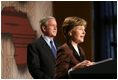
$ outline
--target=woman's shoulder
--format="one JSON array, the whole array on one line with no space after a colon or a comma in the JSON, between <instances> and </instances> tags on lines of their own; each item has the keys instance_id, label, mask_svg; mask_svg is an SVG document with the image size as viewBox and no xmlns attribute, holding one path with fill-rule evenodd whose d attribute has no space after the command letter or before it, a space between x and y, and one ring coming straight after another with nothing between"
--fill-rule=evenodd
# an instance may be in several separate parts
<instances>
[{"instance_id":1,"label":"woman's shoulder","mask_svg":"<svg viewBox=\"0 0 118 80\"><path fill-rule=\"evenodd\" d=\"M70 52L71 54L73 52L65 42L63 45L58 48L57 53L58 58L60 55L60 57L63 56L64 57L65 56L70 56ZM69 58L70 57L68 57L68 58Z\"/></svg>"},{"instance_id":2,"label":"woman's shoulder","mask_svg":"<svg viewBox=\"0 0 118 80\"><path fill-rule=\"evenodd\" d=\"M65 43L63 45L58 48L58 52L60 50L65 52L66 51L70 51L71 50L69 46Z\"/></svg>"},{"instance_id":3,"label":"woman's shoulder","mask_svg":"<svg viewBox=\"0 0 118 80\"><path fill-rule=\"evenodd\" d=\"M67 44L65 42L63 45L58 48L63 49L69 48Z\"/></svg>"}]
</instances>

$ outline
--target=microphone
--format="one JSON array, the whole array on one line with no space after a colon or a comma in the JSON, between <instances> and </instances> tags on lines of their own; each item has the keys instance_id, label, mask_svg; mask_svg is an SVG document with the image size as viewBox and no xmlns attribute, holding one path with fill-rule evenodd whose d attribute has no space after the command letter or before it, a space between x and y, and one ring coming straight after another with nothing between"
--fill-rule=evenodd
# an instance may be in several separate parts
<instances>
[{"instance_id":1,"label":"microphone","mask_svg":"<svg viewBox=\"0 0 118 80\"><path fill-rule=\"evenodd\" d=\"M110 41L110 45L116 47L117 47L117 42L116 41L112 41L111 43Z\"/></svg>"}]
</instances>

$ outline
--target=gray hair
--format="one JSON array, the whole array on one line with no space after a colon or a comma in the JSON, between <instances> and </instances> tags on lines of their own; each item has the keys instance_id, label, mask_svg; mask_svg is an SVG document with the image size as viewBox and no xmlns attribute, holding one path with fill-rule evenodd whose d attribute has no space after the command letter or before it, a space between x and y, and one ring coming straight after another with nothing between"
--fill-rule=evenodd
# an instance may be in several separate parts
<instances>
[{"instance_id":1,"label":"gray hair","mask_svg":"<svg viewBox=\"0 0 118 80\"><path fill-rule=\"evenodd\" d=\"M39 23L40 23L40 27L42 32L43 32L42 27L43 26L47 27L48 23L49 18L50 19L54 19L57 20L55 18L51 16L46 16L48 17L43 17L45 18L41 19Z\"/></svg>"}]
</instances>

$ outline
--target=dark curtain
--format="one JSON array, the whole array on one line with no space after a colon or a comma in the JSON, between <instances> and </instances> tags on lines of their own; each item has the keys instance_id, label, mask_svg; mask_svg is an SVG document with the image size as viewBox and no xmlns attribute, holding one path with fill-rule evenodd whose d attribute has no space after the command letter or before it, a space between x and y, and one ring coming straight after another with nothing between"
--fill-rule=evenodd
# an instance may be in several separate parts
<instances>
[{"instance_id":1,"label":"dark curtain","mask_svg":"<svg viewBox=\"0 0 118 80\"><path fill-rule=\"evenodd\" d=\"M117 58L117 45L116 47L117 43L117 1L94 1L93 4L93 20L94 26L93 24L94 42L94 61L98 61L110 58L114 59Z\"/></svg>"}]
</instances>

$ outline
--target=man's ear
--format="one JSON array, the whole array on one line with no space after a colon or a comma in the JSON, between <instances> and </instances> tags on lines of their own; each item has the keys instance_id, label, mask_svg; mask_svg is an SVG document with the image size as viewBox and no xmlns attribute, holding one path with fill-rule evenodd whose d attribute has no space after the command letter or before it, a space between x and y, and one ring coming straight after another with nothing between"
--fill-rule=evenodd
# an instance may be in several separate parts
<instances>
[{"instance_id":1,"label":"man's ear","mask_svg":"<svg viewBox=\"0 0 118 80\"><path fill-rule=\"evenodd\" d=\"M43 33L44 32L46 31L46 27L44 26L42 26Z\"/></svg>"}]
</instances>

